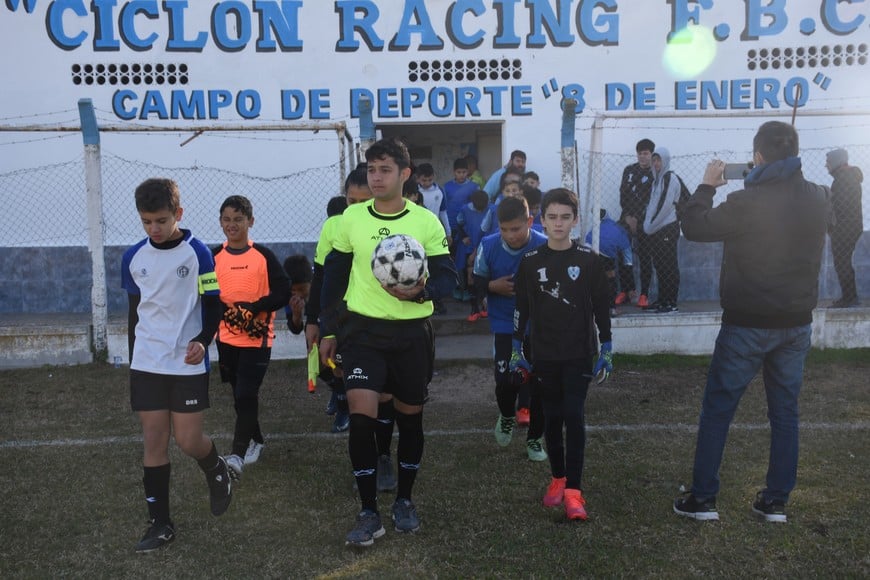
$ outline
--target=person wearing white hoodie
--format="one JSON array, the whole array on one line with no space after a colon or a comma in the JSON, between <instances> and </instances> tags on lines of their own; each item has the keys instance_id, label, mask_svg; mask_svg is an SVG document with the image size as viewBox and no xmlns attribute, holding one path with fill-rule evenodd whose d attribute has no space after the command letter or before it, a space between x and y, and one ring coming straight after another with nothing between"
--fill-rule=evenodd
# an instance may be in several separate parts
<instances>
[{"instance_id":1,"label":"person wearing white hoodie","mask_svg":"<svg viewBox=\"0 0 870 580\"><path fill-rule=\"evenodd\" d=\"M658 284L658 296L656 301L646 308L661 313L676 312L680 278L677 252L680 230L676 206L679 201L683 182L670 168L670 153L665 147L657 147L652 155L653 181L652 189L643 225L644 232L649 236L649 247Z\"/></svg>"}]
</instances>

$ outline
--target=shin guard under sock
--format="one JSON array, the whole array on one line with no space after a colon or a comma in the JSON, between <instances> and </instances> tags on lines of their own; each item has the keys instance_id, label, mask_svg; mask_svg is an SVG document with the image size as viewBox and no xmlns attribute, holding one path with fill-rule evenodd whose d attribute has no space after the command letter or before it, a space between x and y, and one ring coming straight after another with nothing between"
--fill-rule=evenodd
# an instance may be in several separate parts
<instances>
[{"instance_id":1,"label":"shin guard under sock","mask_svg":"<svg viewBox=\"0 0 870 580\"><path fill-rule=\"evenodd\" d=\"M391 444L394 427L394 422L396 414L393 401L388 401L379 403L378 408L378 414L376 430L376 434L378 449L378 454L389 456L391 453Z\"/></svg>"},{"instance_id":2,"label":"shin guard under sock","mask_svg":"<svg viewBox=\"0 0 870 580\"><path fill-rule=\"evenodd\" d=\"M354 413L350 415L348 443L349 454L363 509L367 509L377 512L377 496L376 473L378 453L377 444L375 438L376 420L365 415Z\"/></svg>"},{"instance_id":3,"label":"shin guard under sock","mask_svg":"<svg viewBox=\"0 0 870 580\"><path fill-rule=\"evenodd\" d=\"M422 424L422 412L410 415L396 411L396 421L399 431L399 439L397 447L398 481L397 498L411 499L411 493L422 458L424 445L424 436Z\"/></svg>"},{"instance_id":4,"label":"shin guard under sock","mask_svg":"<svg viewBox=\"0 0 870 580\"><path fill-rule=\"evenodd\" d=\"M143 483L149 514L149 518L159 523L170 523L169 497L170 475L171 471L169 462L165 465L150 467L145 466L143 469Z\"/></svg>"},{"instance_id":5,"label":"shin guard under sock","mask_svg":"<svg viewBox=\"0 0 870 580\"><path fill-rule=\"evenodd\" d=\"M258 399L254 398L242 398L235 401L236 418L233 442L232 445L232 453L240 457L244 458L246 452L250 441L259 430L258 421Z\"/></svg>"}]
</instances>

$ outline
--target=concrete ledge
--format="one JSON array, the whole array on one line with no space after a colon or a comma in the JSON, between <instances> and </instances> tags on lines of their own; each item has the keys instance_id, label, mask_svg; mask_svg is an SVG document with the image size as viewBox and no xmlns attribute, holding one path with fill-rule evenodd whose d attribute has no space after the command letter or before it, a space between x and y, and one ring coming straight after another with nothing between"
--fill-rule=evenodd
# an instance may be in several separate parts
<instances>
[{"instance_id":1,"label":"concrete ledge","mask_svg":"<svg viewBox=\"0 0 870 580\"><path fill-rule=\"evenodd\" d=\"M711 354L721 322L721 312L699 313L641 314L616 317L612 322L612 331L614 342L614 348L617 353L638 354L666 353L692 355Z\"/></svg>"},{"instance_id":2,"label":"concrete ledge","mask_svg":"<svg viewBox=\"0 0 870 580\"><path fill-rule=\"evenodd\" d=\"M89 324L62 324L34 325L14 324L0 325L0 369L23 368L31 368L46 365L58 365L85 364L93 361L93 355L91 351L91 328Z\"/></svg>"},{"instance_id":3,"label":"concrete ledge","mask_svg":"<svg viewBox=\"0 0 870 580\"><path fill-rule=\"evenodd\" d=\"M82 314L0 314L0 369L38 367L44 365L88 364L93 361L90 315ZM660 353L695 355L708 355L712 353L720 325L721 313L712 303L681 303L681 312L666 315L644 313L632 307L613 320L614 347L617 353L648 355ZM442 317L435 317L437 359L442 361L491 360L493 345L487 322L465 323L463 314L457 313ZM870 348L870 306L846 309L819 308L814 313L812 342L815 348ZM272 359L304 359L306 352L303 335L291 335L283 324L278 324ZM108 362L118 361L124 365L128 359L126 320L113 319L108 326ZM213 361L217 359L217 349L212 345L210 352Z\"/></svg>"},{"instance_id":4,"label":"concrete ledge","mask_svg":"<svg viewBox=\"0 0 870 580\"><path fill-rule=\"evenodd\" d=\"M285 327L276 329L276 337L273 344L272 353L272 360L295 359L303 359L308 355L303 334L293 335ZM108 330L108 361L113 363L116 359L127 365L128 357L127 323L109 323ZM210 360L217 361L218 355L216 346L213 342L209 349Z\"/></svg>"},{"instance_id":5,"label":"concrete ledge","mask_svg":"<svg viewBox=\"0 0 870 580\"><path fill-rule=\"evenodd\" d=\"M721 311L714 312L661 314L642 314L619 317L613 320L614 345L616 352L646 355L660 353L692 355L709 355L713 352L721 321ZM813 312L812 346L819 349L836 348L861 348L870 347L870 307L844 309L819 308Z\"/></svg>"}]
</instances>

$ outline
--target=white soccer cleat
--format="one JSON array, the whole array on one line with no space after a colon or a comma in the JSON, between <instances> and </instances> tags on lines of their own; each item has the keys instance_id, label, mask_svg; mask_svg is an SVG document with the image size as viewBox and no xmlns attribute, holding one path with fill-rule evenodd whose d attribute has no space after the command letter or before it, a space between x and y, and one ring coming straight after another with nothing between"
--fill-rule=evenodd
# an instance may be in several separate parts
<instances>
[{"instance_id":1,"label":"white soccer cleat","mask_svg":"<svg viewBox=\"0 0 870 580\"><path fill-rule=\"evenodd\" d=\"M245 464L252 464L257 462L261 454L264 447L264 443L259 443L251 440L248 448L245 454L244 461Z\"/></svg>"}]
</instances>

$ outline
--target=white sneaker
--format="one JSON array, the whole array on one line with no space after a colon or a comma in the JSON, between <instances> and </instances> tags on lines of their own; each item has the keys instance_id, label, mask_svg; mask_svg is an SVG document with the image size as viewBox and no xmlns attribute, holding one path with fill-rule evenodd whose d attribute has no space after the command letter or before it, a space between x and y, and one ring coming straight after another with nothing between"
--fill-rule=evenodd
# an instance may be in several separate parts
<instances>
[{"instance_id":1,"label":"white sneaker","mask_svg":"<svg viewBox=\"0 0 870 580\"><path fill-rule=\"evenodd\" d=\"M233 481L237 481L241 478L245 463L244 459L237 455L232 454L224 457L226 462L230 476Z\"/></svg>"},{"instance_id":2,"label":"white sneaker","mask_svg":"<svg viewBox=\"0 0 870 580\"><path fill-rule=\"evenodd\" d=\"M257 462L259 458L264 447L264 443L259 443L251 440L248 448L245 454L244 461L245 464L252 464Z\"/></svg>"}]
</instances>

